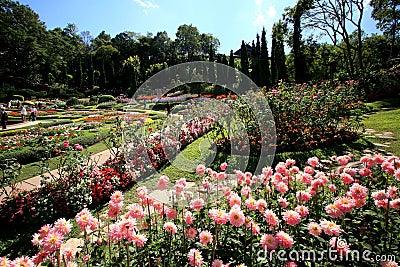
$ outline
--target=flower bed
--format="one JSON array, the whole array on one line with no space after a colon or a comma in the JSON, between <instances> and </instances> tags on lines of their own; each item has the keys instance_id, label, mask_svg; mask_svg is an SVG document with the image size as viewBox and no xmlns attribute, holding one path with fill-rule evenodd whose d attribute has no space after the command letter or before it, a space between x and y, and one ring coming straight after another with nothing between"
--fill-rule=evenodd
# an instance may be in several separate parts
<instances>
[{"instance_id":1,"label":"flower bed","mask_svg":"<svg viewBox=\"0 0 400 267\"><path fill-rule=\"evenodd\" d=\"M109 223L102 223L85 208L74 217L84 236L84 244L77 254L68 248L60 250L71 228L71 222L61 218L53 224L43 226L39 233L34 235L32 241L40 250L36 256L16 258L12 263L26 261L32 265L51 261L58 266L99 265L148 266L303 266L310 263L314 266L389 266L398 266L395 261L399 254L399 220L400 200L397 186L400 181L400 162L398 157L385 157L376 155L362 157L356 169L355 164L349 164L350 156L333 157L325 166L315 157L309 159L306 167L301 172L292 159L280 163L273 169L267 167L259 177L238 171L234 174L225 174L226 163L221 165L221 170L211 170L199 165L196 172L204 178L195 195L183 178L170 185L168 177L162 176L158 184L159 191L175 188L175 198L187 204L178 207L161 204L144 186L137 189L140 203L124 208L122 192L116 191L111 197L107 214L113 220ZM205 202L210 194L215 194L216 190L220 191L220 197L214 201ZM3 262L11 263L7 258L1 258Z\"/></svg>"},{"instance_id":2,"label":"flower bed","mask_svg":"<svg viewBox=\"0 0 400 267\"><path fill-rule=\"evenodd\" d=\"M169 139L168 143L162 142L160 134L155 133L144 139L140 139L141 143L131 152L135 155L130 163L130 170L125 165L129 155L120 154L116 157L107 161L101 167L88 166L88 159L82 156L78 150L82 150L81 145L77 150L77 143L73 146L66 140L56 148L63 157L63 175L55 180L44 181L41 187L34 190L21 192L16 195L3 199L0 205L0 216L2 224L24 224L50 221L63 216L68 217L81 208L89 206L94 207L107 200L114 190L124 190L131 186L142 176L147 176L153 169L158 169L168 161L165 151L173 151L172 146L177 147L179 142L185 146L207 132L212 125L212 121L208 119L201 119L192 123L188 123L181 133L180 140ZM150 159L150 167L147 159Z\"/></svg>"}]
</instances>

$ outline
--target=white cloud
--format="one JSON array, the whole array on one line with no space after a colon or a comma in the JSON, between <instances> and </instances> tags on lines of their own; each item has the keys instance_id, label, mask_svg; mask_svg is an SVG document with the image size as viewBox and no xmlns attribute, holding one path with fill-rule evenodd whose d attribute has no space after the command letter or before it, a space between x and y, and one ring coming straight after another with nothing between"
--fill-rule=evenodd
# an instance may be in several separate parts
<instances>
[{"instance_id":1,"label":"white cloud","mask_svg":"<svg viewBox=\"0 0 400 267\"><path fill-rule=\"evenodd\" d=\"M256 27L263 25L267 24L266 23L266 20L265 16L260 12L262 11L257 11L256 15L256 19L253 21L253 25Z\"/></svg>"},{"instance_id":2,"label":"white cloud","mask_svg":"<svg viewBox=\"0 0 400 267\"><path fill-rule=\"evenodd\" d=\"M364 0L363 4L364 6L364 8L368 8L369 4L370 4L371 0Z\"/></svg>"},{"instance_id":3,"label":"white cloud","mask_svg":"<svg viewBox=\"0 0 400 267\"><path fill-rule=\"evenodd\" d=\"M276 15L276 11L275 6L269 6L267 9L266 14L267 14L269 18L274 18Z\"/></svg>"},{"instance_id":4,"label":"white cloud","mask_svg":"<svg viewBox=\"0 0 400 267\"><path fill-rule=\"evenodd\" d=\"M254 0L255 6L256 4L255 15L255 19L252 23L255 27L264 26L267 24L267 19L271 19L275 17L277 12L275 6L273 5L267 7L266 9L262 7L263 1L264 0Z\"/></svg>"},{"instance_id":5,"label":"white cloud","mask_svg":"<svg viewBox=\"0 0 400 267\"><path fill-rule=\"evenodd\" d=\"M142 7L148 9L152 9L159 8L159 5L152 2L153 1L148 0L142 1L144 0L135 0L133 1L137 3Z\"/></svg>"},{"instance_id":6,"label":"white cloud","mask_svg":"<svg viewBox=\"0 0 400 267\"><path fill-rule=\"evenodd\" d=\"M254 0L254 2L257 6L261 6L261 5L263 1L264 0Z\"/></svg>"}]
</instances>

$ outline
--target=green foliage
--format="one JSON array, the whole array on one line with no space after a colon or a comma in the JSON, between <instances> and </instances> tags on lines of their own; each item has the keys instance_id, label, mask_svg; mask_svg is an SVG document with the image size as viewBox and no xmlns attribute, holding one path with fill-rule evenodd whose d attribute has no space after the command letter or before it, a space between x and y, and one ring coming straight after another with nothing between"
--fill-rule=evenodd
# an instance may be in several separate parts
<instances>
[{"instance_id":1,"label":"green foliage","mask_svg":"<svg viewBox=\"0 0 400 267\"><path fill-rule=\"evenodd\" d=\"M360 89L365 91L367 100L377 100L390 97L397 97L400 92L400 65L396 65L389 69L382 69L378 71L373 71L365 73L358 81L358 85Z\"/></svg>"},{"instance_id":2,"label":"green foliage","mask_svg":"<svg viewBox=\"0 0 400 267\"><path fill-rule=\"evenodd\" d=\"M166 62L162 62L164 63L158 63L150 65L150 66L146 71L145 75L147 79L154 75L155 74L167 68L168 66Z\"/></svg>"},{"instance_id":3,"label":"green foliage","mask_svg":"<svg viewBox=\"0 0 400 267\"><path fill-rule=\"evenodd\" d=\"M8 152L3 154L4 157L10 159L15 159L18 163L23 165L26 164L40 161L44 155L45 151L44 148L31 148L29 149L24 149L24 150Z\"/></svg>"},{"instance_id":4,"label":"green foliage","mask_svg":"<svg viewBox=\"0 0 400 267\"><path fill-rule=\"evenodd\" d=\"M76 97L72 97L70 98L66 101L66 105L69 106L73 106L78 104L78 99Z\"/></svg>"},{"instance_id":5,"label":"green foliage","mask_svg":"<svg viewBox=\"0 0 400 267\"><path fill-rule=\"evenodd\" d=\"M2 156L1 158L0 156L0 197L9 196L15 193L17 189L17 187L18 177L20 173L21 165L13 158L6 158ZM7 190L6 187L7 187L12 190Z\"/></svg>"},{"instance_id":6,"label":"green foliage","mask_svg":"<svg viewBox=\"0 0 400 267\"><path fill-rule=\"evenodd\" d=\"M97 108L100 109L110 109L117 103L114 101L107 101L109 102L104 102L100 104L97 105Z\"/></svg>"},{"instance_id":7,"label":"green foliage","mask_svg":"<svg viewBox=\"0 0 400 267\"><path fill-rule=\"evenodd\" d=\"M394 57L398 54L394 50L393 52L395 41L400 37L400 29L398 24L400 19L400 12L399 8L400 2L399 0L373 0L369 3L373 8L371 15L374 19L378 21L377 25L379 29L383 31L389 37L391 41L391 56Z\"/></svg>"},{"instance_id":8,"label":"green foliage","mask_svg":"<svg viewBox=\"0 0 400 267\"><path fill-rule=\"evenodd\" d=\"M271 60L271 84L276 85L278 81L283 80L287 80L287 76L286 59L284 49L284 35L287 31L286 26L281 20L274 24L272 32L272 37Z\"/></svg>"},{"instance_id":9,"label":"green foliage","mask_svg":"<svg viewBox=\"0 0 400 267\"><path fill-rule=\"evenodd\" d=\"M101 141L102 140L100 136L96 134L90 133L88 133L81 136L71 139L70 142L72 144L79 144L85 148L93 145Z\"/></svg>"},{"instance_id":10,"label":"green foliage","mask_svg":"<svg viewBox=\"0 0 400 267\"><path fill-rule=\"evenodd\" d=\"M24 101L24 96L20 95L13 95L13 97L12 95L13 99L17 100Z\"/></svg>"},{"instance_id":11,"label":"green foliage","mask_svg":"<svg viewBox=\"0 0 400 267\"><path fill-rule=\"evenodd\" d=\"M242 40L241 48L240 53L241 57L240 55L241 62L240 60L241 66L241 72L248 76L249 76L249 62L247 52L247 47L244 41Z\"/></svg>"},{"instance_id":12,"label":"green foliage","mask_svg":"<svg viewBox=\"0 0 400 267\"><path fill-rule=\"evenodd\" d=\"M98 103L100 104L105 102L114 101L115 101L115 97L111 95L103 95L98 98Z\"/></svg>"},{"instance_id":13,"label":"green foliage","mask_svg":"<svg viewBox=\"0 0 400 267\"><path fill-rule=\"evenodd\" d=\"M266 33L265 28L263 28L261 38L260 62L259 68L260 74L259 79L260 77L260 84L258 84L262 87L264 86L269 87L271 84L271 76L270 69L268 47L267 49Z\"/></svg>"}]
</instances>

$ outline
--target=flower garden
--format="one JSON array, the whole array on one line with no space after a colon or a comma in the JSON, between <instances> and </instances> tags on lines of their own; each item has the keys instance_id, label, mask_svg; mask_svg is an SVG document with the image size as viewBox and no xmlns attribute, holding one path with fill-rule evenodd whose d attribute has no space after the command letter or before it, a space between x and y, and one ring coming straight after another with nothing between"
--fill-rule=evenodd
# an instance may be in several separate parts
<instances>
[{"instance_id":1,"label":"flower garden","mask_svg":"<svg viewBox=\"0 0 400 267\"><path fill-rule=\"evenodd\" d=\"M303 162L293 158L275 160L272 166L265 166L260 173L256 173L251 163L246 170L229 171L232 148L240 138L223 129L215 117L201 117L182 123L163 125L164 113L143 110L139 112L119 111L86 112L66 124L3 132L0 140L1 152L2 188L11 187L12 191L2 193L0 209L2 227L33 227L35 232L29 241L31 247L26 256L12 250L0 258L0 266L235 266L398 266L395 262L399 256L400 196L398 190L400 179L400 161L398 157L373 153L359 157L343 152L334 156L310 157ZM359 139L362 126L362 120L367 108L363 101L363 93L357 81L291 85L283 83L269 90L263 90L259 96L267 99L275 120L277 153L310 151L314 149L355 142ZM218 157L210 166L200 164L185 178L163 175L163 171L175 157L177 152L189 149L198 139L209 139L215 145ZM235 94L215 97L237 111L246 129L249 142L251 162L257 162L262 141L256 115ZM42 179L40 187L27 191L19 191L16 184L20 165L38 161L44 175L52 158L58 158L59 175ZM103 165L96 164L84 150L99 142L105 142L113 155ZM76 238L82 240L78 246L68 246L68 240ZM131 136L126 135L127 127L133 127ZM65 111L65 115L74 117L73 111ZM127 141L134 144L133 148L127 147Z\"/></svg>"}]
</instances>

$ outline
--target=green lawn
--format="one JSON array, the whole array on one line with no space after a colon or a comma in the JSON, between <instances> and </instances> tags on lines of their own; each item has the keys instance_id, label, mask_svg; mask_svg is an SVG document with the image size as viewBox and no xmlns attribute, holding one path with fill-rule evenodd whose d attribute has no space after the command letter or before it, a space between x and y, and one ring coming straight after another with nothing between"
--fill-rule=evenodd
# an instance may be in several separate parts
<instances>
[{"instance_id":1,"label":"green lawn","mask_svg":"<svg viewBox=\"0 0 400 267\"><path fill-rule=\"evenodd\" d=\"M386 151L398 156L400 155L400 98L392 98L373 102L371 103L367 103L367 106L370 107L372 112L370 114L366 115L364 121L363 121L365 129L372 129L376 132L366 134L366 139L374 143L383 144L389 147L381 147L377 146L375 147ZM386 134L386 135L394 137L390 139L386 138L379 138L379 134L385 135L385 131L393 134Z\"/></svg>"}]
</instances>

